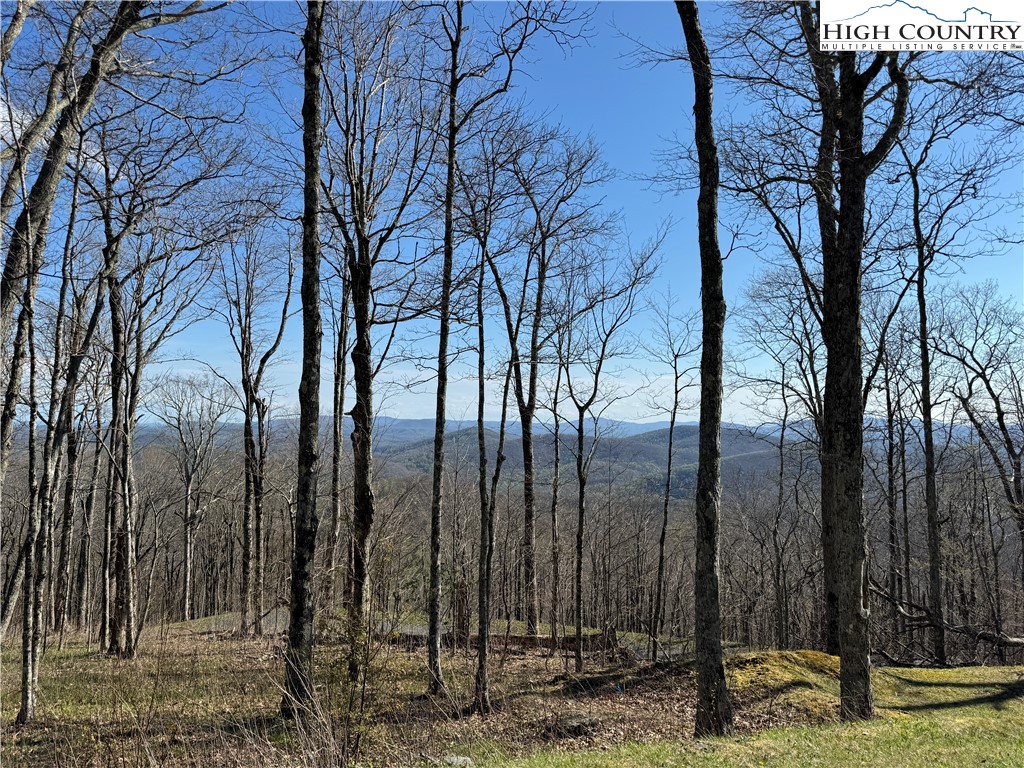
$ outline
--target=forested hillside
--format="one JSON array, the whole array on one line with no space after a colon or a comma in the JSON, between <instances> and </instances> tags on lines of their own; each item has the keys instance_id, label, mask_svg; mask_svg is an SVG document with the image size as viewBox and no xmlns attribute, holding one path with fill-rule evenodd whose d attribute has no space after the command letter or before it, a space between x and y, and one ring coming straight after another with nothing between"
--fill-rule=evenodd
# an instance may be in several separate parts
<instances>
[{"instance_id":1,"label":"forested hillside","mask_svg":"<svg viewBox=\"0 0 1024 768\"><path fill-rule=\"evenodd\" d=\"M2 7L0 134L0 604L2 761L42 765L556 765L602 765L595 751L613 746L618 764L752 765L744 736L755 736L775 765L885 764L905 737L912 763L1019 765L1024 621L1024 247L1020 151L1024 112L1024 58L1014 45L835 48L821 43L859 25L811 2L588 4L552 2L252 2L7 0ZM884 13L927 13L936 42L1007 26L993 7L980 27L895 2ZM865 760L853 759L852 727L863 727Z\"/></svg>"}]
</instances>

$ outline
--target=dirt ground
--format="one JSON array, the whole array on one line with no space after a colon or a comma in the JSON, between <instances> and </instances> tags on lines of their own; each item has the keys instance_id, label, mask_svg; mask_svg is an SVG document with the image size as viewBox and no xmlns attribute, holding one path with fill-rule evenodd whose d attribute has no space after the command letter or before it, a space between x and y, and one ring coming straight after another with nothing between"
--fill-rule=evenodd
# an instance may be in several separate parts
<instances>
[{"instance_id":1,"label":"dirt ground","mask_svg":"<svg viewBox=\"0 0 1024 768\"><path fill-rule=\"evenodd\" d=\"M139 658L129 662L108 659L83 643L47 651L41 670L40 719L28 728L12 728L19 693L16 649L4 649L2 675L3 765L71 766L192 765L339 765L345 756L366 766L431 764L459 755L478 760L519 756L545 750L594 750L628 742L652 742L685 739L692 733L694 696L692 672L684 661L657 665L590 654L584 674L571 674L572 659L560 652L500 645L493 650L491 673L493 712L486 717L471 713L475 653L462 650L446 655L447 695L425 696L425 654L381 643L374 650L365 687L348 685L342 645L323 644L317 650L320 709L306 728L278 718L283 660L281 637L242 641L223 631L167 631L145 643ZM825 722L836 718L834 698L827 694L835 682L834 659L811 651L782 654L749 654L730 657L729 670L739 731L750 732L781 724Z\"/></svg>"}]
</instances>

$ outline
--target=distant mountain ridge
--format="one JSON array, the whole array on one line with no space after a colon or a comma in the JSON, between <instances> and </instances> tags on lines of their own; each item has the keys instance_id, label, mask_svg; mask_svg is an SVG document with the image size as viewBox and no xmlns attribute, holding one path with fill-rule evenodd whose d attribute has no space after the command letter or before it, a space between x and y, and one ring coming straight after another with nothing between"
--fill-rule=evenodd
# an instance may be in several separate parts
<instances>
[{"instance_id":1,"label":"distant mountain ridge","mask_svg":"<svg viewBox=\"0 0 1024 768\"><path fill-rule=\"evenodd\" d=\"M668 422L634 422L603 420L599 425L599 441L590 472L592 482L634 487L659 493L664 486L667 462ZM376 419L374 435L374 451L379 477L408 477L429 474L433 460L434 419L401 419L385 416ZM726 484L741 477L772 472L776 466L777 429L723 423L721 435L723 480ZM693 421L677 422L674 434L673 494L688 498L693 492L697 464L698 426ZM463 472L476 472L478 443L475 420L448 420L446 432L446 464L461 467ZM533 439L538 486L549 483L554 461L553 423L535 423ZM511 479L522 472L521 430L517 421L506 424L504 477ZM563 484L572 484L574 480L573 453L576 437L571 425L562 422L560 433ZM270 423L273 451L289 451L297 430L296 418L280 418ZM166 445L174 438L168 428L150 423L140 425L137 443L140 447ZM486 441L492 469L500 422L485 421ZM227 445L241 439L241 423L223 424L219 441ZM333 423L330 417L321 417L321 441L329 442ZM346 451L352 426L350 418L345 419ZM592 445L592 435L587 434L585 451Z\"/></svg>"},{"instance_id":2,"label":"distant mountain ridge","mask_svg":"<svg viewBox=\"0 0 1024 768\"><path fill-rule=\"evenodd\" d=\"M658 493L664 486L667 463L668 428L655 423L652 428L618 436L600 436L590 471L591 482L597 485L611 483L619 487L635 487ZM729 483L741 477L772 472L776 466L776 449L763 437L756 436L750 428L723 424L722 435L723 481ZM406 476L429 473L433 458L433 431L429 435L407 442L390 439L380 441L378 453L384 476ZM692 496L697 465L698 427L691 423L677 424L673 438L673 495L686 497ZM449 431L446 438L446 461L449 466L462 466L466 472L475 472L478 462L476 425ZM554 459L554 435L542 426L534 431L534 451L538 485L547 484L551 478ZM563 484L575 483L574 467L575 432L563 425L560 435ZM518 475L522 469L521 435L518 431L506 434L504 449L506 477ZM498 436L496 428L487 427L486 440L492 467ZM588 434L584 450L589 451L593 440Z\"/></svg>"}]
</instances>

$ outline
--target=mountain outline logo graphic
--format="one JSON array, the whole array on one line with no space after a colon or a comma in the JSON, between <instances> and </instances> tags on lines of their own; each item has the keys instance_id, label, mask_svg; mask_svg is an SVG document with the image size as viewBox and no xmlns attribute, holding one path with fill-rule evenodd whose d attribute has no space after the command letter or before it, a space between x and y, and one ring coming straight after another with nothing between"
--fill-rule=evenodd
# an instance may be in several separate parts
<instances>
[{"instance_id":1,"label":"mountain outline logo graphic","mask_svg":"<svg viewBox=\"0 0 1024 768\"><path fill-rule=\"evenodd\" d=\"M884 51L895 52L911 50L928 51L1024 51L1024 23L1010 19L1021 16L1018 0L938 0L820 0L819 49L823 51Z\"/></svg>"},{"instance_id":2,"label":"mountain outline logo graphic","mask_svg":"<svg viewBox=\"0 0 1024 768\"><path fill-rule=\"evenodd\" d=\"M1006 19L994 19L992 13L972 5L963 9L963 19L950 19L944 18L926 8L916 5L905 0L892 0L892 2L873 5L853 16L840 19L835 19L832 21L851 21L878 10L901 7L921 12L942 23L955 24L967 23L969 12L974 11L980 15L988 17L987 23L994 24L1003 24L1016 23L1016 20Z\"/></svg>"}]
</instances>

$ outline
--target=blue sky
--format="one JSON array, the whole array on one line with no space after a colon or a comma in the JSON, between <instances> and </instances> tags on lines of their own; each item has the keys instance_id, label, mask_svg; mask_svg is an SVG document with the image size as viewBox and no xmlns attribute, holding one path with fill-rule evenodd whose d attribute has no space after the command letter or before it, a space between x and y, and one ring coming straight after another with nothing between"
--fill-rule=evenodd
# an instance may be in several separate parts
<instances>
[{"instance_id":1,"label":"blue sky","mask_svg":"<svg viewBox=\"0 0 1024 768\"><path fill-rule=\"evenodd\" d=\"M605 161L620 174L603 192L608 208L620 211L633 238L640 242L670 218L674 223L663 249L663 268L656 287L660 292L670 288L683 304L695 305L698 300L699 269L695 230L695 194L672 195L652 190L643 178L657 174L657 154L674 134L686 138L692 129L692 80L688 65L676 63L637 67L629 55L636 47L631 37L657 49L681 47L683 34L672 2L621 2L595 4L591 40L565 53L553 44L543 44L534 50L517 83L517 93L533 111L576 132L592 135L603 149ZM996 279L1004 292L1021 301L1024 296L1024 257L1018 245L997 256L976 258L962 265L962 280ZM180 340L189 353L232 372L234 363L230 343L208 320ZM279 392L274 401L293 408L298 377L300 324L295 317L287 334L284 354L273 376ZM730 306L736 306L744 288L758 269L758 256L742 251L726 261L726 293ZM396 417L419 417L432 411L433 395L428 387L421 392L405 392L388 399L384 411ZM468 417L475 407L475 383L455 380L451 388L451 418ZM701 4L702 22L710 39L729 8L727 4ZM608 415L624 419L650 418L642 402L622 403ZM726 407L725 418L737 421L750 420L742 394L732 397ZM750 110L720 88L716 95L716 110L734 110L739 116ZM1001 183L1008 198L1024 190L1020 166ZM296 7L289 3L272 6L275 17L292 20L298 30L302 22ZM1020 231L1020 210L1007 214L1006 225ZM284 92L280 97L297 105L297 94ZM291 120L281 117L283 131ZM639 381L639 372L625 377Z\"/></svg>"}]
</instances>

